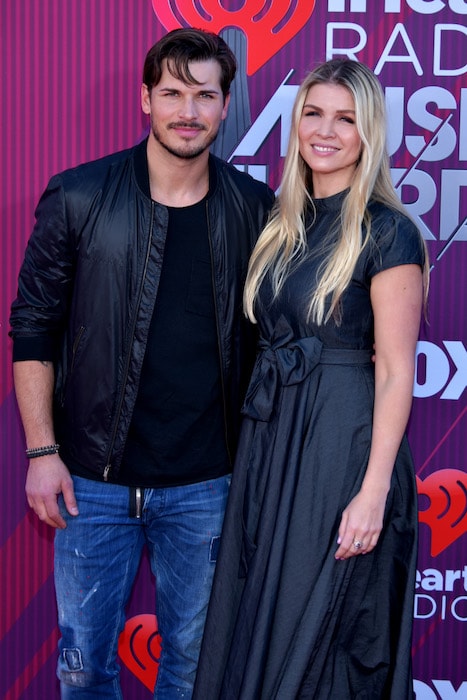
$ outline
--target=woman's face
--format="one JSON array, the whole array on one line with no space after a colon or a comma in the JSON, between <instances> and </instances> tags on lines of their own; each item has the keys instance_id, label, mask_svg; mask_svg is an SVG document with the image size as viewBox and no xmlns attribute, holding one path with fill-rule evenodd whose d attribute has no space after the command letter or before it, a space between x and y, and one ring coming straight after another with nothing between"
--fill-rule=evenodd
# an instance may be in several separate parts
<instances>
[{"instance_id":1,"label":"woman's face","mask_svg":"<svg viewBox=\"0 0 467 700\"><path fill-rule=\"evenodd\" d=\"M356 126L354 101L352 95L345 87L329 83L313 85L308 91L298 128L299 152L312 171L313 195L320 198L335 194L349 187L361 152L361 140Z\"/></svg>"}]
</instances>

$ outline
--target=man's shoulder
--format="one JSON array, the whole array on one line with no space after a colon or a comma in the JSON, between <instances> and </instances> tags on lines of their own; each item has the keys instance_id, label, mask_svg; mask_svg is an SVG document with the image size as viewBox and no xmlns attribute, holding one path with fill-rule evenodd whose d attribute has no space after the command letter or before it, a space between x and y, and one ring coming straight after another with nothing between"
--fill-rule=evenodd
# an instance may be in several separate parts
<instances>
[{"instance_id":1,"label":"man's shoulder","mask_svg":"<svg viewBox=\"0 0 467 700\"><path fill-rule=\"evenodd\" d=\"M136 146L126 149L114 152L92 160L81 163L58 173L51 178L51 184L55 180L59 180L65 186L72 186L78 182L83 183L91 183L98 179L105 179L114 169L124 165L132 160Z\"/></svg>"},{"instance_id":2,"label":"man's shoulder","mask_svg":"<svg viewBox=\"0 0 467 700\"><path fill-rule=\"evenodd\" d=\"M265 183L254 178L248 173L241 171L233 165L211 154L212 160L217 170L219 181L223 182L227 181L230 185L234 185L245 195L249 195L259 197L270 204L274 198L274 193L270 187Z\"/></svg>"}]
</instances>

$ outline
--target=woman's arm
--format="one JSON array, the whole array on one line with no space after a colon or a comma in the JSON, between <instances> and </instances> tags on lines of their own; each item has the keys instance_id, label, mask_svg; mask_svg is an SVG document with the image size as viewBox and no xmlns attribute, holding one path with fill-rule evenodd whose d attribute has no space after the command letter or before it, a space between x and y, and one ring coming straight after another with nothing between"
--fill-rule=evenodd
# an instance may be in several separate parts
<instances>
[{"instance_id":1,"label":"woman's arm","mask_svg":"<svg viewBox=\"0 0 467 700\"><path fill-rule=\"evenodd\" d=\"M414 377L416 344L418 338L423 298L422 272L418 265L410 264L394 267L379 273L373 277L370 291L375 323L375 394L371 449L368 464L361 489L344 510L339 530L338 548L335 555L337 559L345 559L360 553L370 552L376 546L382 527L386 501L390 486L392 472L411 409ZM362 548L356 549L354 541L363 543Z\"/></svg>"}]
</instances>

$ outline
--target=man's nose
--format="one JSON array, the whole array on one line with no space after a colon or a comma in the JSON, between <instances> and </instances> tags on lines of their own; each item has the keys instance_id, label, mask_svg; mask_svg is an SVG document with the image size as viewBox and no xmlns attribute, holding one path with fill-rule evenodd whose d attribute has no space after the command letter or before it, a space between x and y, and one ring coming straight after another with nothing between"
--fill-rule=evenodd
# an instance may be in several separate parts
<instances>
[{"instance_id":1,"label":"man's nose","mask_svg":"<svg viewBox=\"0 0 467 700\"><path fill-rule=\"evenodd\" d=\"M192 119L197 117L198 113L195 97L191 96L185 96L180 105L179 111L180 115L187 119Z\"/></svg>"}]
</instances>

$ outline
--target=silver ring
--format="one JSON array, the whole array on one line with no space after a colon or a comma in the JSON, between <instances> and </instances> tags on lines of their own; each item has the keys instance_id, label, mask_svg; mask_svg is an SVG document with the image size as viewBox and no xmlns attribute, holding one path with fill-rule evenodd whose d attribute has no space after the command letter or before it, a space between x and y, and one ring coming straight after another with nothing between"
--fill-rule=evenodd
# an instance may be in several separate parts
<instances>
[{"instance_id":1,"label":"silver ring","mask_svg":"<svg viewBox=\"0 0 467 700\"><path fill-rule=\"evenodd\" d=\"M354 540L353 543L356 549L361 549L363 545L363 543L362 542L358 540Z\"/></svg>"}]
</instances>

